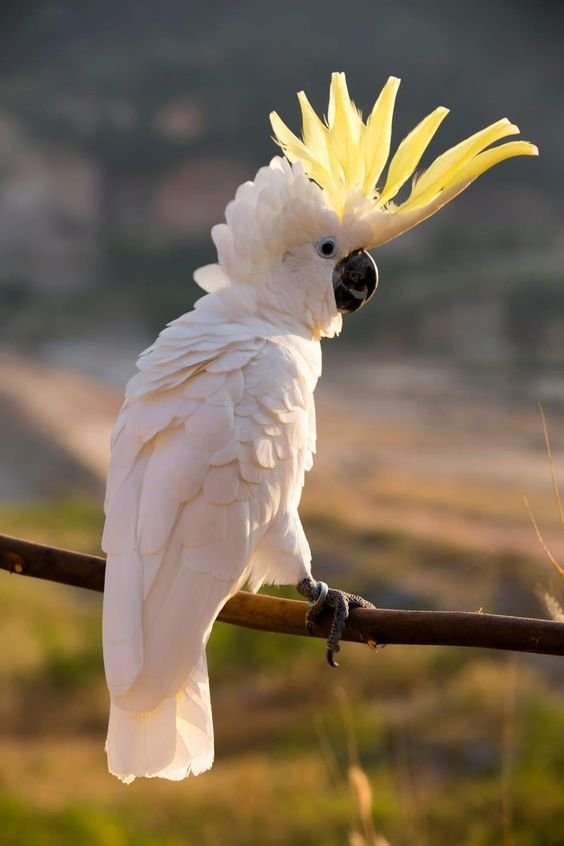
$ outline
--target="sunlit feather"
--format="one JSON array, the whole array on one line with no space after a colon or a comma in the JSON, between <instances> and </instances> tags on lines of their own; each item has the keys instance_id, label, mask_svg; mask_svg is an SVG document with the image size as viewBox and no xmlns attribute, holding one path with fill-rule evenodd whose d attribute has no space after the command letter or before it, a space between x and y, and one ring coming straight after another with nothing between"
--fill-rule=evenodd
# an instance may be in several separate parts
<instances>
[{"instance_id":1,"label":"sunlit feather","mask_svg":"<svg viewBox=\"0 0 564 846\"><path fill-rule=\"evenodd\" d=\"M395 77L390 77L381 92L368 119L362 143L361 151L366 163L366 170L362 187L365 194L369 196L373 193L388 159L390 150L394 107L400 80Z\"/></svg>"},{"instance_id":2,"label":"sunlit feather","mask_svg":"<svg viewBox=\"0 0 564 846\"><path fill-rule=\"evenodd\" d=\"M361 116L351 100L348 91L344 73L333 73L331 81L328 114L328 125L330 134L334 141L337 158L341 171L339 175L346 189L352 188L358 178L361 165L359 145L361 128L364 128Z\"/></svg>"},{"instance_id":3,"label":"sunlit feather","mask_svg":"<svg viewBox=\"0 0 564 846\"><path fill-rule=\"evenodd\" d=\"M390 163L386 182L378 200L378 206L383 205L395 196L408 179L412 176L420 160L441 123L450 111L443 107L439 107L428 115L412 130L400 144Z\"/></svg>"},{"instance_id":4,"label":"sunlit feather","mask_svg":"<svg viewBox=\"0 0 564 846\"><path fill-rule=\"evenodd\" d=\"M460 182L476 178L489 169L500 162L515 156L528 155L538 155L538 148L529 142L523 141L511 141L497 146L484 151L475 156L466 166L457 172L456 179Z\"/></svg>"},{"instance_id":5,"label":"sunlit feather","mask_svg":"<svg viewBox=\"0 0 564 846\"><path fill-rule=\"evenodd\" d=\"M484 171L507 158L519 155L539 155L534 145L524 141L508 143L489 149L490 145L520 130L506 118L493 123L443 153L415 179L410 195L402 204L394 205L390 202L413 175L426 149L448 112L445 107L438 107L420 122L400 144L389 165L386 181L382 188L379 183L389 157L395 100L400 80L393 76L387 80L366 122L350 97L344 73L333 73L331 80L326 124L318 117L303 91L298 95L302 112L303 140L294 135L275 112L270 115L275 139L291 162L301 162L306 174L323 189L329 206L340 216L363 197L377 209L396 218L392 227L384 226L382 216L373 217L376 227L368 247L376 246L388 239L391 230L398 236L403 231L399 216L405 215L405 229L410 228L415 220L425 219L458 193Z\"/></svg>"},{"instance_id":6,"label":"sunlit feather","mask_svg":"<svg viewBox=\"0 0 564 846\"><path fill-rule=\"evenodd\" d=\"M420 177L416 182L409 198L401 207L405 211L425 204L444 188L461 181L458 177L458 172L464 167L478 154L491 144L509 135L518 134L519 129L506 118L504 118L460 142L454 147L441 154Z\"/></svg>"}]
</instances>

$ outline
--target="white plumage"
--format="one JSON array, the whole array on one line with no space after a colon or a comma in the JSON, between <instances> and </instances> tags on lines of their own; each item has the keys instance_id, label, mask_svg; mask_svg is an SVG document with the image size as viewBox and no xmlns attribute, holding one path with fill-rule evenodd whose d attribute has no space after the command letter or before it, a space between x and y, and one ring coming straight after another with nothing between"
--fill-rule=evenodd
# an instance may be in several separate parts
<instances>
[{"instance_id":1,"label":"white plumage","mask_svg":"<svg viewBox=\"0 0 564 846\"><path fill-rule=\"evenodd\" d=\"M107 745L109 769L127 783L137 776L159 776L176 779L208 769L213 761L213 733L205 648L214 621L225 601L246 583L256 590L263 582L296 583L309 573L310 552L296 512L305 469L310 466L315 440L312 393L319 374L319 343L280 330L251 315L235 324L226 323L228 302L220 290L194 311L171 324L139 362L140 372L131 380L114 435L106 505L107 519L102 543L108 557L104 607L104 650L106 674L112 700Z\"/></svg>"},{"instance_id":2,"label":"white plumage","mask_svg":"<svg viewBox=\"0 0 564 846\"><path fill-rule=\"evenodd\" d=\"M407 201L396 207L389 201L414 170L446 110L438 109L407 137L391 162L385 186L375 185L389 155L393 105L399 81L392 77L386 84L366 125L348 95L344 74L332 75L327 125L318 120L302 91L299 96L304 120L304 141L295 137L275 113L271 116L277 140L293 163L278 157L239 188L226 210L226 222L211 229L219 263L196 270L195 280L207 293L190 313L173 322L139 359L137 375L130 381L113 436L103 543L107 558L103 629L105 667L111 702L107 747L109 769L126 782L143 775L177 779L209 769L213 761L213 730L205 649L213 622L226 600L246 583L255 591L263 583L296 584L310 575L310 552L297 511L306 470L311 468L315 446L314 389L321 370L320 338L339 333L342 313L358 309L372 294L378 281L373 261L361 250L387 242L437 211L486 169L513 155L537 155L534 145L515 141L486 150L487 145L518 130L506 120L497 122L439 157L417 180Z\"/></svg>"}]
</instances>

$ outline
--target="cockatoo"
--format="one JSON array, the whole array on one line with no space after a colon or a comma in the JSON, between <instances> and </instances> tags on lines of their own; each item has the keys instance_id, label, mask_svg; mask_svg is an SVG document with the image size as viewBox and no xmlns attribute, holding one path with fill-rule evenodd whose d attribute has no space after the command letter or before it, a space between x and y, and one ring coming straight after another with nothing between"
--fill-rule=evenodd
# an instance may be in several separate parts
<instances>
[{"instance_id":1,"label":"cockatoo","mask_svg":"<svg viewBox=\"0 0 564 846\"><path fill-rule=\"evenodd\" d=\"M190 312L173 321L140 357L113 434L103 544L107 557L103 618L104 661L111 702L106 750L109 770L127 784L140 775L178 780L211 768L214 755L213 727L205 649L215 619L225 602L246 584L254 592L263 584L296 585L312 606L307 622L311 626L325 605L333 609L334 619L327 649L331 664L349 608L370 603L328 587L312 578L310 549L297 512L306 471L311 469L316 442L314 390L321 372L321 340L338 334L344 316L362 307L373 296L378 280L375 262L366 250L386 243L435 213L488 168L514 155L537 155L537 148L523 140L489 146L520 131L507 119L499 120L443 153L414 179L408 198L396 205L392 200L412 175L448 110L439 106L403 139L388 165L393 111L400 79L389 77L366 122L349 97L344 73L332 74L326 122L318 117L303 91L298 94L303 121L303 139L293 134L274 111L270 116L275 139L284 152L238 189L222 223L211 229L219 261L195 271L195 282L207 292Z\"/></svg>"}]
</instances>

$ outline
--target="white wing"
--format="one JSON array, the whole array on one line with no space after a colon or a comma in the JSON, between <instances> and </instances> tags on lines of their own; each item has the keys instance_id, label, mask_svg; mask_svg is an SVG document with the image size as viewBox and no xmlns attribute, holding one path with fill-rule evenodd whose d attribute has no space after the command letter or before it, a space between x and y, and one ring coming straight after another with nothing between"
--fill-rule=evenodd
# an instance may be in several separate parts
<instances>
[{"instance_id":1,"label":"white wing","mask_svg":"<svg viewBox=\"0 0 564 846\"><path fill-rule=\"evenodd\" d=\"M309 565L309 552L296 512L311 445L307 392L300 384L299 366L287 350L262 340L241 339L217 352L208 334L184 342L173 323L141 365L141 373L132 380L115 432L106 506L107 518L103 541L108 558L104 604L104 653L107 679L113 702L108 745L110 768L121 776L157 774L175 778L203 766L194 764L194 724L199 723L201 732L212 734L204 650L213 622L224 603L250 576L255 587L262 581L298 581ZM126 712L144 712L142 737L134 730ZM192 738L181 755L182 723ZM196 679L204 693L194 697ZM203 758L211 765L209 749Z\"/></svg>"}]
</instances>

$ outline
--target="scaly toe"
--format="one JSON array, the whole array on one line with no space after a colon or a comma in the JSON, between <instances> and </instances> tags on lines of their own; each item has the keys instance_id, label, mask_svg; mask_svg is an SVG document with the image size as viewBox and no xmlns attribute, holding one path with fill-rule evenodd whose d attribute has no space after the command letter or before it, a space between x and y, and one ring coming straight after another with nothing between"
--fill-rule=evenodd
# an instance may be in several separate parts
<instances>
[{"instance_id":1,"label":"scaly toe","mask_svg":"<svg viewBox=\"0 0 564 846\"><path fill-rule=\"evenodd\" d=\"M329 608L333 609L333 616L325 654L330 667L339 667L334 657L340 648L339 644L349 615L349 608L373 608L373 604L358 595L335 589L329 589L325 582L316 582L313 578L309 577L302 580L297 586L298 591L310 602L311 606L307 612L305 621L308 634L313 635L325 609Z\"/></svg>"},{"instance_id":2,"label":"scaly toe","mask_svg":"<svg viewBox=\"0 0 564 846\"><path fill-rule=\"evenodd\" d=\"M326 602L329 590L328 585L324 582L318 582L317 586L319 590L317 597L309 609L306 615L306 627L309 634L313 636L315 627L318 623L322 615Z\"/></svg>"}]
</instances>

